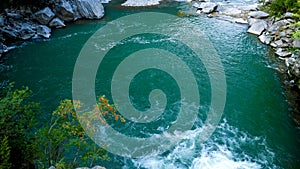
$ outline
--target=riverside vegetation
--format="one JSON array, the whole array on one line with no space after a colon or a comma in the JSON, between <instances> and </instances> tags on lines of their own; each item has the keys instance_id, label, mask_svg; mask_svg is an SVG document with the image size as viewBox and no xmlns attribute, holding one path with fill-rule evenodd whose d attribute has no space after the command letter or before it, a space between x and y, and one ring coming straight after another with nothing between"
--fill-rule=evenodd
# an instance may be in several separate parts
<instances>
[{"instance_id":1,"label":"riverside vegetation","mask_svg":"<svg viewBox=\"0 0 300 169\"><path fill-rule=\"evenodd\" d=\"M74 102L68 99L62 100L56 110L52 113L50 121L45 125L41 126L37 121L37 115L42 113L38 103L30 102L31 91L27 88L17 89L13 89L13 84L10 84L7 88L1 89L0 112L0 169L17 168L48 168L54 166L59 169L68 168L74 168L82 166L86 166L91 167L96 164L101 160L108 160L109 158L105 150L94 143L83 129L83 127L93 127L89 120L100 120L106 123L104 119L112 119L119 122L126 122L123 118L116 113L116 107L109 104L108 100L103 96L99 97L96 107L100 108L90 112L86 112L84 116L79 118L76 114L75 109L80 109L80 101ZM79 121L81 121L84 126L82 127Z\"/></svg>"}]
</instances>

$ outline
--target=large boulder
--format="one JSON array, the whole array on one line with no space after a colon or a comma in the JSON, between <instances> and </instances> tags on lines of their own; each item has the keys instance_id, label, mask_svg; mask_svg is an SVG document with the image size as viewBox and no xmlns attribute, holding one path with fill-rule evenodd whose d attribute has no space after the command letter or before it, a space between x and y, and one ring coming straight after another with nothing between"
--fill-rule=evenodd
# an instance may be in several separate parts
<instances>
[{"instance_id":1,"label":"large boulder","mask_svg":"<svg viewBox=\"0 0 300 169\"><path fill-rule=\"evenodd\" d=\"M278 31L279 31L280 28L286 25L290 24L291 23L287 20L281 20L279 21L278 21L271 25L267 30L269 33L274 34Z\"/></svg>"},{"instance_id":2,"label":"large boulder","mask_svg":"<svg viewBox=\"0 0 300 169\"><path fill-rule=\"evenodd\" d=\"M254 12L249 12L248 15L253 18L260 19L261 19L269 17L269 14L265 12L261 11L252 11Z\"/></svg>"},{"instance_id":3,"label":"large boulder","mask_svg":"<svg viewBox=\"0 0 300 169\"><path fill-rule=\"evenodd\" d=\"M100 1L101 0L76 0L77 7L80 14L83 18L92 19L99 19L103 17L104 15L104 8Z\"/></svg>"},{"instance_id":4,"label":"large boulder","mask_svg":"<svg viewBox=\"0 0 300 169\"><path fill-rule=\"evenodd\" d=\"M253 23L247 31L249 33L257 35L261 35L263 31L267 28L267 22L263 20L259 20L261 21L257 21Z\"/></svg>"},{"instance_id":5,"label":"large boulder","mask_svg":"<svg viewBox=\"0 0 300 169\"><path fill-rule=\"evenodd\" d=\"M66 26L63 21L58 18L54 18L49 24L50 27L59 28L65 27Z\"/></svg>"},{"instance_id":6,"label":"large boulder","mask_svg":"<svg viewBox=\"0 0 300 169\"><path fill-rule=\"evenodd\" d=\"M55 14L62 20L68 22L76 20L76 16L72 6L69 1L63 0L59 0L59 2L55 5L54 10Z\"/></svg>"},{"instance_id":7,"label":"large boulder","mask_svg":"<svg viewBox=\"0 0 300 169\"><path fill-rule=\"evenodd\" d=\"M55 15L49 7L47 7L37 12L33 15L33 18L39 22L41 24L46 25L53 19Z\"/></svg>"},{"instance_id":8,"label":"large boulder","mask_svg":"<svg viewBox=\"0 0 300 169\"><path fill-rule=\"evenodd\" d=\"M37 33L36 31L37 35L38 35L45 38L49 38L51 35L51 29L48 27L44 25L41 25L37 26Z\"/></svg>"}]
</instances>

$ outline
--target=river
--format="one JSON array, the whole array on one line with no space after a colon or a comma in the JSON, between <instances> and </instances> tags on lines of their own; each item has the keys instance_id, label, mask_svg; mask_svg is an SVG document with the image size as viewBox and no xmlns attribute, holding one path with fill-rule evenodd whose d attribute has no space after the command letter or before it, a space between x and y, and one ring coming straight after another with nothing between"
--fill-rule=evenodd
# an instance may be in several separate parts
<instances>
[{"instance_id":1,"label":"river","mask_svg":"<svg viewBox=\"0 0 300 169\"><path fill-rule=\"evenodd\" d=\"M289 108L281 80L274 68L274 64L270 59L270 49L258 41L256 37L246 33L247 26L208 18L204 16L184 17L189 23L197 25L208 37L218 53L223 65L226 76L227 88L226 104L220 123L211 137L203 143L197 145L197 141L193 136L201 126L201 122L196 122L193 133L170 150L158 156L131 159L110 154L111 161L99 164L111 168L192 168L271 168L300 169L300 132L294 124L290 116ZM163 3L157 7L143 8L125 8L120 6L118 0L106 5L106 16L100 21L78 21L69 25L64 29L55 30L49 40L37 40L25 43L8 54L2 64L0 77L3 84L9 82L16 82L16 87L27 86L33 91L33 100L41 103L44 113L40 115L41 121L46 121L61 99L72 97L72 79L74 66L79 53L85 42L100 28L109 22L122 16L140 12L161 12L176 15L178 10L188 10L187 5L176 3ZM168 75L152 70L137 75L130 88L130 96L137 109L145 109L149 106L148 97L149 92L154 88L161 88L175 105L179 96L176 85ZM199 79L201 99L201 112L205 114L208 110L211 95L209 81L205 68L193 58L186 56L184 60L194 69L198 71L195 76ZM96 81L96 95L104 94L111 99L110 83L112 72L106 71L99 71ZM145 129L143 133L138 132L141 128L137 125L128 126L131 131L137 132L137 135L150 134L159 127L163 128L167 126L163 123L162 126L153 126L149 129ZM107 71L116 64L116 60L127 57L111 52L106 63ZM137 37L133 43L142 44L148 41L154 40L158 37L145 37ZM131 45L134 47L121 47L121 53L138 50L139 45ZM161 29L173 29L170 27L164 27ZM166 116L171 120L175 118Z\"/></svg>"}]
</instances>

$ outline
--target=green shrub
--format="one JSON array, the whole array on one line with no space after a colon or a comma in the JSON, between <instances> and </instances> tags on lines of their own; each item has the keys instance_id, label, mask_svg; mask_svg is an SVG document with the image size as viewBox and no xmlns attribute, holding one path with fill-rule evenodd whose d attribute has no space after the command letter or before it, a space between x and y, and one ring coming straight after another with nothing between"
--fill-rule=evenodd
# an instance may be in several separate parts
<instances>
[{"instance_id":1,"label":"green shrub","mask_svg":"<svg viewBox=\"0 0 300 169\"><path fill-rule=\"evenodd\" d=\"M28 100L31 94L28 88L25 88L17 90L13 90L13 84L10 84L7 88L1 89L0 93L1 97L0 104L0 139L7 137L8 141L8 145L11 147L10 151L11 155L9 159L9 163L11 163L13 168L24 168L33 167L34 159L33 155L35 151L33 147L32 132L35 126L35 122L34 119L39 109L38 103L29 102Z\"/></svg>"},{"instance_id":2,"label":"green shrub","mask_svg":"<svg viewBox=\"0 0 300 169\"><path fill-rule=\"evenodd\" d=\"M11 163L9 162L10 154L10 147L8 143L8 138L9 137L5 136L1 138L0 143L0 168L3 169L9 169L11 167Z\"/></svg>"},{"instance_id":3,"label":"green shrub","mask_svg":"<svg viewBox=\"0 0 300 169\"><path fill-rule=\"evenodd\" d=\"M300 6L298 1L296 0L274 0L269 6L270 13L276 16L278 16L282 15L287 12L291 12L295 13L299 12L299 8Z\"/></svg>"}]
</instances>

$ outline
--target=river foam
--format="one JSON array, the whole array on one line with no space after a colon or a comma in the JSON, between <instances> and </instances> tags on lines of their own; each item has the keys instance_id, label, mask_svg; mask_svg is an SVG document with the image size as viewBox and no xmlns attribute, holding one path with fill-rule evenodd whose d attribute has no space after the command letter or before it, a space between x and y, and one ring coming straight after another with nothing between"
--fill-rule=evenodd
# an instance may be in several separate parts
<instances>
[{"instance_id":1,"label":"river foam","mask_svg":"<svg viewBox=\"0 0 300 169\"><path fill-rule=\"evenodd\" d=\"M253 136L232 126L225 120L218 126L216 131L210 139L203 143L197 143L198 136L201 131L201 127L192 131L188 138L184 140L170 151L155 157L145 157L137 159L132 159L123 166L123 169L132 168L134 165L134 168L161 169L173 169L178 168L183 169L187 168L192 169L241 169L278 168L273 163L273 159L275 155L267 145L265 140L263 137ZM256 147L261 146L253 155L252 148L247 149L252 152L245 152L245 147Z\"/></svg>"}]
</instances>

